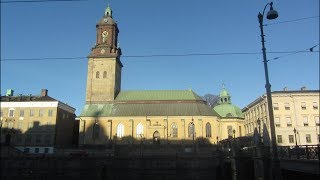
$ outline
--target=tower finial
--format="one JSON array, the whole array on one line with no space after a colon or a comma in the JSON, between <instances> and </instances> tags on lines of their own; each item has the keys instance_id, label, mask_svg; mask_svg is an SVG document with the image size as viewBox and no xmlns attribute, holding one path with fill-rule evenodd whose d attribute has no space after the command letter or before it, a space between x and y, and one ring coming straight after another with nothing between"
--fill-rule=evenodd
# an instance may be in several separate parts
<instances>
[{"instance_id":1,"label":"tower finial","mask_svg":"<svg viewBox=\"0 0 320 180\"><path fill-rule=\"evenodd\" d=\"M223 81L222 85L222 89L225 89L225 83Z\"/></svg>"},{"instance_id":2,"label":"tower finial","mask_svg":"<svg viewBox=\"0 0 320 180\"><path fill-rule=\"evenodd\" d=\"M108 5L105 11L105 16L109 16L112 17L112 12L111 8L109 4L109 3L108 1Z\"/></svg>"}]
</instances>

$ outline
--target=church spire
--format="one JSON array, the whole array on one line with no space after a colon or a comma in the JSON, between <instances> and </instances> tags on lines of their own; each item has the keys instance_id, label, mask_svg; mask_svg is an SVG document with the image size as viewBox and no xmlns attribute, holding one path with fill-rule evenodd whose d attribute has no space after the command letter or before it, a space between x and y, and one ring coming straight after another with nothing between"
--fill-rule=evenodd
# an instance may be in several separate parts
<instances>
[{"instance_id":1,"label":"church spire","mask_svg":"<svg viewBox=\"0 0 320 180\"><path fill-rule=\"evenodd\" d=\"M105 16L113 17L112 16L112 11L110 6L108 2L108 5L105 11Z\"/></svg>"}]
</instances>

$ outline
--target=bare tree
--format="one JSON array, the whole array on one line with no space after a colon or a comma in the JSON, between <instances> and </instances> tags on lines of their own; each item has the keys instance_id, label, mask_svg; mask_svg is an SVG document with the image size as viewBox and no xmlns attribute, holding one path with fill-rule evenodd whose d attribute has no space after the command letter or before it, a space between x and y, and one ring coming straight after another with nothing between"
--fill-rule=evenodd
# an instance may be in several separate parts
<instances>
[{"instance_id":1,"label":"bare tree","mask_svg":"<svg viewBox=\"0 0 320 180\"><path fill-rule=\"evenodd\" d=\"M205 94L202 98L206 101L208 106L211 108L212 108L217 105L219 100L219 96L211 94Z\"/></svg>"}]
</instances>

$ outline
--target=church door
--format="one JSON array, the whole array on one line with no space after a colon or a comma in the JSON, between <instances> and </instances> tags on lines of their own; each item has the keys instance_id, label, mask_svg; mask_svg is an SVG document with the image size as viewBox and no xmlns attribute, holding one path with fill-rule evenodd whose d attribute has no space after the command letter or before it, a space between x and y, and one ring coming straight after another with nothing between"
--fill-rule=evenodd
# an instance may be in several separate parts
<instances>
[{"instance_id":1,"label":"church door","mask_svg":"<svg viewBox=\"0 0 320 180\"><path fill-rule=\"evenodd\" d=\"M160 144L160 133L157 131L155 131L153 135L153 143L156 144Z\"/></svg>"}]
</instances>

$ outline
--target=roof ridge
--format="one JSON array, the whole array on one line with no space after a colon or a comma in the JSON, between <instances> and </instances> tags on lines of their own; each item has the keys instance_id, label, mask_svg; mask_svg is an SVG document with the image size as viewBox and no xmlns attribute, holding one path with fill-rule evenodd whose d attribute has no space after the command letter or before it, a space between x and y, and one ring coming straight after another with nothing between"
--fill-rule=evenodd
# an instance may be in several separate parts
<instances>
[{"instance_id":1,"label":"roof ridge","mask_svg":"<svg viewBox=\"0 0 320 180\"><path fill-rule=\"evenodd\" d=\"M139 92L148 91L189 91L191 90L171 90L167 89L169 90L124 90L120 91L120 93L123 92L138 92L141 91ZM192 93L193 91L191 89Z\"/></svg>"}]
</instances>

